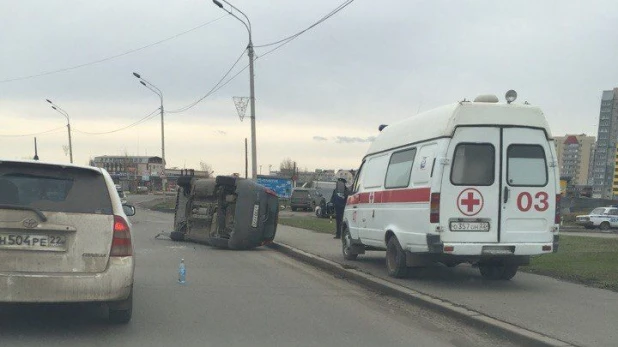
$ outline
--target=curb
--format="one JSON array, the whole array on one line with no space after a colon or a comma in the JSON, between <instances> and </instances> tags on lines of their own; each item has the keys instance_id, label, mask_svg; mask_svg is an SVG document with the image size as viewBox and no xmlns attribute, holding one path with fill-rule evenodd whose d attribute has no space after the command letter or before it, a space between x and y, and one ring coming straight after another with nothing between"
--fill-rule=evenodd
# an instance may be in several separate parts
<instances>
[{"instance_id":1,"label":"curb","mask_svg":"<svg viewBox=\"0 0 618 347\"><path fill-rule=\"evenodd\" d=\"M490 330L498 335L504 336L511 340L526 346L540 346L565 347L574 345L488 316L481 313L453 303L418 292L408 288L359 271L351 268L347 268L343 265L282 243L272 242L268 247L308 264L355 282L376 291L399 298L452 317L472 326L483 329Z\"/></svg>"}]
</instances>

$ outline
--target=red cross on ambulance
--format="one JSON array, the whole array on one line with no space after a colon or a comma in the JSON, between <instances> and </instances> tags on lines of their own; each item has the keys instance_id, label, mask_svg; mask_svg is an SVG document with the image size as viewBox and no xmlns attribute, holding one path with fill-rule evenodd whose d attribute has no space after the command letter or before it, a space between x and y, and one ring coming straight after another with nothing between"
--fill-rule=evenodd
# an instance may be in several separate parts
<instances>
[{"instance_id":1,"label":"red cross on ambulance","mask_svg":"<svg viewBox=\"0 0 618 347\"><path fill-rule=\"evenodd\" d=\"M467 216L473 216L477 214L482 210L484 203L483 196L477 189L469 188L462 191L457 198L457 207L461 213Z\"/></svg>"}]
</instances>

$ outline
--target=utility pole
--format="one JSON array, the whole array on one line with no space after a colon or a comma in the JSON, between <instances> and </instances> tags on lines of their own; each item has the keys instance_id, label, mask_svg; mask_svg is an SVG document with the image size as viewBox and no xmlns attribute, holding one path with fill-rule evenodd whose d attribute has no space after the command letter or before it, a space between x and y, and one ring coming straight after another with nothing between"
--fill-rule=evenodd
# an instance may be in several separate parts
<instances>
[{"instance_id":1,"label":"utility pole","mask_svg":"<svg viewBox=\"0 0 618 347\"><path fill-rule=\"evenodd\" d=\"M213 0L214 4L235 18L243 24L247 30L249 39L247 49L249 60L250 88L251 123L252 156L252 179L257 180L257 159L256 132L255 109L255 98L254 75L254 49L252 39L252 34L251 23L246 14L226 0L222 0L222 1L241 14L246 20L246 22L231 11L223 7L223 4L217 0Z\"/></svg>"},{"instance_id":2,"label":"utility pole","mask_svg":"<svg viewBox=\"0 0 618 347\"><path fill-rule=\"evenodd\" d=\"M68 116L67 117L67 125L68 133L69 147L70 163L73 163L73 159L72 144L71 129L70 122Z\"/></svg>"},{"instance_id":3,"label":"utility pole","mask_svg":"<svg viewBox=\"0 0 618 347\"><path fill-rule=\"evenodd\" d=\"M245 178L248 178L248 151L247 138L245 138Z\"/></svg>"},{"instance_id":4,"label":"utility pole","mask_svg":"<svg viewBox=\"0 0 618 347\"><path fill-rule=\"evenodd\" d=\"M162 188L164 200L166 200L167 177L165 171L166 163L165 154L164 121L164 109L163 94L161 90L156 86L143 78L139 73L133 71L133 76L139 80L141 84L159 96L160 100L160 107L161 129L161 146L162 170L160 175L162 182Z\"/></svg>"},{"instance_id":5,"label":"utility pole","mask_svg":"<svg viewBox=\"0 0 618 347\"><path fill-rule=\"evenodd\" d=\"M162 98L161 99L160 113L161 119L161 135L162 157L162 163L163 161L162 173L163 177L162 178L162 185L164 200L166 199L167 182L167 178L165 170L166 165L165 154L165 150L164 127L164 108Z\"/></svg>"},{"instance_id":6,"label":"utility pole","mask_svg":"<svg viewBox=\"0 0 618 347\"><path fill-rule=\"evenodd\" d=\"M37 139L38 138L34 137L34 147L35 153L33 159L33 160L38 161L39 159L38 154L37 143Z\"/></svg>"},{"instance_id":7,"label":"utility pole","mask_svg":"<svg viewBox=\"0 0 618 347\"><path fill-rule=\"evenodd\" d=\"M46 101L50 104L51 104L52 109L53 109L64 116L67 120L67 124L68 134L69 145L70 163L73 163L73 159L72 144L71 132L70 119L68 113L61 108L57 105L53 103L50 99L46 99Z\"/></svg>"},{"instance_id":8,"label":"utility pole","mask_svg":"<svg viewBox=\"0 0 618 347\"><path fill-rule=\"evenodd\" d=\"M249 58L250 86L250 96L251 118L251 127L252 149L252 177L254 180L257 179L257 173L256 132L255 107L255 99L254 76L254 51L250 33L249 37L248 54Z\"/></svg>"}]
</instances>

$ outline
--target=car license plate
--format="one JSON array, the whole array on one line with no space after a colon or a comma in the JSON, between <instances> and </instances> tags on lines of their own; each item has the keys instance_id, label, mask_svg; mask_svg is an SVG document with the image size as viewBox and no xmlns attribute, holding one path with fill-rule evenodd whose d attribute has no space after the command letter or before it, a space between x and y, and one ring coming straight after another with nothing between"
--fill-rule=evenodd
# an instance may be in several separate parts
<instances>
[{"instance_id":1,"label":"car license plate","mask_svg":"<svg viewBox=\"0 0 618 347\"><path fill-rule=\"evenodd\" d=\"M66 251L66 236L45 235L25 234L20 234L0 233L0 249L34 250L51 251Z\"/></svg>"},{"instance_id":2,"label":"car license plate","mask_svg":"<svg viewBox=\"0 0 618 347\"><path fill-rule=\"evenodd\" d=\"M453 231L488 231L490 230L490 226L489 222L450 222L450 230Z\"/></svg>"}]
</instances>

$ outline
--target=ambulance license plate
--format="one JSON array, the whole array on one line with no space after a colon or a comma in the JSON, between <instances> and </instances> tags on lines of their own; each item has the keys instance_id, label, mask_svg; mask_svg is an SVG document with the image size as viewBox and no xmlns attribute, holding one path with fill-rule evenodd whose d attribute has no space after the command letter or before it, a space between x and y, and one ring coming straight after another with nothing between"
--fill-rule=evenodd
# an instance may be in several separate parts
<instances>
[{"instance_id":1,"label":"ambulance license plate","mask_svg":"<svg viewBox=\"0 0 618 347\"><path fill-rule=\"evenodd\" d=\"M453 231L480 231L484 232L490 230L490 226L489 222L450 222L450 230Z\"/></svg>"}]
</instances>

